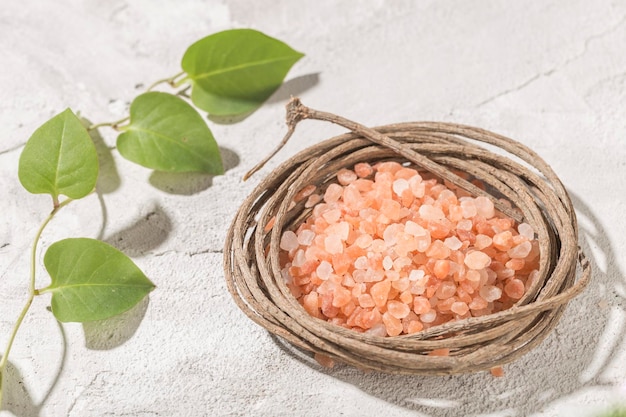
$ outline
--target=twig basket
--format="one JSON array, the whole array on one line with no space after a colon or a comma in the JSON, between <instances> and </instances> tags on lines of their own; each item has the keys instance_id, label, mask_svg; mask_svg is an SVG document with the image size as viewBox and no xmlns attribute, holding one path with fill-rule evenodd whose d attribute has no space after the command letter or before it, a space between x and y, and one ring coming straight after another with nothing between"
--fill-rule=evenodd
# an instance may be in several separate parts
<instances>
[{"instance_id":1,"label":"twig basket","mask_svg":"<svg viewBox=\"0 0 626 417\"><path fill-rule=\"evenodd\" d=\"M405 123L369 128L334 115L305 107L295 98L288 105L288 133L281 146L288 140L300 119L315 119L328 121L347 127L351 132L324 141L300 152L282 164L260 183L240 207L228 232L224 253L225 276L229 290L238 306L255 322L298 347L360 368L398 374L442 375L482 371L513 361L537 346L556 325L568 302L583 290L590 278L591 266L578 246L576 217L570 199L561 182L549 166L534 152L518 142L482 129L450 123L425 122ZM292 295L280 273L279 242L283 231L297 227L311 212L301 202L290 208L290 203L298 191L311 183L322 189L335 180L337 171L360 162L372 163L391 159L408 161L477 196L484 195L493 201L497 209L518 221L529 223L537 233L540 246L540 274L523 297L510 309L489 315L445 323L410 335L383 337L353 331L310 316ZM454 171L464 171L487 185L487 192L456 175ZM480 143L497 147L516 159L490 151ZM449 356L428 356L435 349L449 349ZM507 198L518 210L512 210L500 202L499 197ZM268 232L265 227L272 217L276 222Z\"/></svg>"}]
</instances>

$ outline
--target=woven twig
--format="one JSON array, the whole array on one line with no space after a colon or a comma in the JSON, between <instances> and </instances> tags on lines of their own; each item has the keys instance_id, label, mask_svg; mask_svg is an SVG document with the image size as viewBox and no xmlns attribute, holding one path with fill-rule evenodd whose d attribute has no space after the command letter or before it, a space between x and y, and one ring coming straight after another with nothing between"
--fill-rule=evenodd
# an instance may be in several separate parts
<instances>
[{"instance_id":1,"label":"woven twig","mask_svg":"<svg viewBox=\"0 0 626 417\"><path fill-rule=\"evenodd\" d=\"M345 127L352 132L323 141L304 150L286 161L261 182L241 206L228 232L224 254L225 276L229 290L238 306L255 322L300 348L325 355L360 368L400 374L442 375L486 370L515 360L539 344L556 325L567 303L584 289L590 278L590 265L577 243L577 222L570 198L556 174L536 153L516 141L482 129L450 123L428 122L405 123L369 128L335 115L307 108L296 98L287 105L288 133L270 158L287 142L300 119L314 119L328 121ZM294 228L310 214L303 201L290 209L290 203L297 192L307 185L314 184L322 190L335 179L339 168L351 168L358 162L374 162L391 159L411 163L477 196L483 195L491 199L498 210L520 222L528 222L538 234L540 246L540 276L512 308L490 315L449 322L414 334L392 337L382 337L353 331L310 316L290 292L280 274L279 243L283 231ZM464 171L486 184L487 192L458 176L453 171ZM450 356L428 356L429 351L450 348ZM265 232L265 226L273 216L276 220L270 232ZM518 209L513 209L502 203L499 197L507 198ZM505 152L494 153L480 143L494 146ZM267 159L250 171L249 176L263 165Z\"/></svg>"}]
</instances>

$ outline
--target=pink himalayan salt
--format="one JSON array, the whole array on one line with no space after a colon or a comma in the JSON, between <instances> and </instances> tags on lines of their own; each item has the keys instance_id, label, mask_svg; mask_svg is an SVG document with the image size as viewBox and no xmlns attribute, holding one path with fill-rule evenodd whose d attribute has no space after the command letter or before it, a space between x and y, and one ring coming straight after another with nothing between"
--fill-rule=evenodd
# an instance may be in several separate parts
<instances>
[{"instance_id":1,"label":"pink himalayan salt","mask_svg":"<svg viewBox=\"0 0 626 417\"><path fill-rule=\"evenodd\" d=\"M403 178L399 178L392 183L392 188L394 192L396 195L401 197L403 193L405 190L409 190L409 182L405 179Z\"/></svg>"},{"instance_id":2,"label":"pink himalayan salt","mask_svg":"<svg viewBox=\"0 0 626 417\"><path fill-rule=\"evenodd\" d=\"M336 235L325 236L324 243L324 249L330 254L337 254L342 253L344 248L342 241L340 237Z\"/></svg>"},{"instance_id":3,"label":"pink himalayan salt","mask_svg":"<svg viewBox=\"0 0 626 417\"><path fill-rule=\"evenodd\" d=\"M312 231L308 229L304 229L298 234L297 239L299 245L306 246L310 246L314 239L316 235L315 232Z\"/></svg>"},{"instance_id":4,"label":"pink himalayan salt","mask_svg":"<svg viewBox=\"0 0 626 417\"><path fill-rule=\"evenodd\" d=\"M530 242L526 241L512 248L507 252L510 257L513 258L524 258L528 256L531 250L532 246Z\"/></svg>"},{"instance_id":5,"label":"pink himalayan salt","mask_svg":"<svg viewBox=\"0 0 626 417\"><path fill-rule=\"evenodd\" d=\"M327 280L333 272L333 268L331 264L330 263L326 261L322 261L318 266L316 269L316 273L319 278L323 280Z\"/></svg>"},{"instance_id":6,"label":"pink himalayan salt","mask_svg":"<svg viewBox=\"0 0 626 417\"><path fill-rule=\"evenodd\" d=\"M309 208L314 206L319 203L322 199L323 198L319 195L317 194L313 194L311 195L310 195L305 203L305 208Z\"/></svg>"},{"instance_id":7,"label":"pink himalayan salt","mask_svg":"<svg viewBox=\"0 0 626 417\"><path fill-rule=\"evenodd\" d=\"M441 209L435 206L423 204L419 209L419 214L421 218L428 221L433 220L440 220L445 218L445 214Z\"/></svg>"},{"instance_id":8,"label":"pink himalayan salt","mask_svg":"<svg viewBox=\"0 0 626 417\"><path fill-rule=\"evenodd\" d=\"M343 168L345 169L340 169L337 173L337 179L340 185L347 185L352 183L353 182L357 179L357 174L353 171Z\"/></svg>"},{"instance_id":9,"label":"pink himalayan salt","mask_svg":"<svg viewBox=\"0 0 626 417\"><path fill-rule=\"evenodd\" d=\"M504 288L504 293L511 298L516 300L520 299L523 295L525 291L524 284L520 279L510 279L507 283Z\"/></svg>"},{"instance_id":10,"label":"pink himalayan salt","mask_svg":"<svg viewBox=\"0 0 626 417\"><path fill-rule=\"evenodd\" d=\"M472 251L465 256L464 262L467 267L476 270L482 269L488 266L491 262L491 258L485 253L481 251Z\"/></svg>"},{"instance_id":11,"label":"pink himalayan salt","mask_svg":"<svg viewBox=\"0 0 626 417\"><path fill-rule=\"evenodd\" d=\"M298 239L296 235L293 231L288 230L284 232L281 238L279 245L280 249L290 252L298 248L299 244L298 243Z\"/></svg>"},{"instance_id":12,"label":"pink himalayan salt","mask_svg":"<svg viewBox=\"0 0 626 417\"><path fill-rule=\"evenodd\" d=\"M366 178L373 174L374 171L372 167L369 163L357 163L354 167L355 172L358 177L361 178Z\"/></svg>"},{"instance_id":13,"label":"pink himalayan salt","mask_svg":"<svg viewBox=\"0 0 626 417\"><path fill-rule=\"evenodd\" d=\"M286 250L281 259L288 260L281 273L292 292L310 314L337 324L381 336L419 331L446 320L452 313L456 317L479 316L497 311L503 303L495 303L504 292L512 301L520 291L519 283L523 284L521 295L532 282L525 270L537 276L539 250L536 241L532 241L526 258L512 258L508 252L518 246L526 251L532 227L520 226L513 230L514 222L507 218L491 217L491 200L458 196L434 179L423 180L414 170L395 163L384 163L372 180L366 163L360 175L356 169L344 183L351 181L345 188L338 184L327 187L328 201L314 205L312 214L296 231L298 247L290 246L291 237L284 236ZM480 255L471 255L483 251L493 265L474 270L464 261L468 256L474 267L480 266ZM496 237L511 247L503 251L492 244L493 236L503 232L509 233ZM476 217L464 218L460 201L470 209L475 206ZM322 199L318 194L309 194L307 205L312 198ZM310 187L299 199L316 190Z\"/></svg>"},{"instance_id":14,"label":"pink himalayan salt","mask_svg":"<svg viewBox=\"0 0 626 417\"><path fill-rule=\"evenodd\" d=\"M481 250L491 246L492 242L492 238L486 235L480 234L479 233L476 237L474 247L475 245L476 249Z\"/></svg>"},{"instance_id":15,"label":"pink himalayan salt","mask_svg":"<svg viewBox=\"0 0 626 417\"><path fill-rule=\"evenodd\" d=\"M453 237L446 238L444 242L445 246L452 250L456 250L460 249L463 245L461 241L455 236L451 236Z\"/></svg>"},{"instance_id":16,"label":"pink himalayan salt","mask_svg":"<svg viewBox=\"0 0 626 417\"><path fill-rule=\"evenodd\" d=\"M487 219L491 219L495 214L495 208L493 202L488 198L483 196L479 196L474 200L478 215L483 217Z\"/></svg>"},{"instance_id":17,"label":"pink himalayan salt","mask_svg":"<svg viewBox=\"0 0 626 417\"><path fill-rule=\"evenodd\" d=\"M525 237L528 240L533 240L534 238L534 230L531 225L530 225L526 223L520 223L518 227L518 231L520 235Z\"/></svg>"},{"instance_id":18,"label":"pink himalayan salt","mask_svg":"<svg viewBox=\"0 0 626 417\"><path fill-rule=\"evenodd\" d=\"M398 319L402 319L408 316L410 312L410 307L404 303L397 301L392 300L387 302L387 311L393 316Z\"/></svg>"},{"instance_id":19,"label":"pink himalayan salt","mask_svg":"<svg viewBox=\"0 0 626 417\"><path fill-rule=\"evenodd\" d=\"M402 332L403 328L400 320L388 312L383 314L382 319L386 329L388 336L397 336Z\"/></svg>"},{"instance_id":20,"label":"pink himalayan salt","mask_svg":"<svg viewBox=\"0 0 626 417\"><path fill-rule=\"evenodd\" d=\"M450 310L454 313L459 315L462 316L468 313L469 309L468 305L464 302L458 301L452 304Z\"/></svg>"},{"instance_id":21,"label":"pink himalayan salt","mask_svg":"<svg viewBox=\"0 0 626 417\"><path fill-rule=\"evenodd\" d=\"M496 286L488 285L489 286L482 287L480 290L480 295L484 300L488 302L492 302L498 299L502 296L502 290Z\"/></svg>"},{"instance_id":22,"label":"pink himalayan salt","mask_svg":"<svg viewBox=\"0 0 626 417\"><path fill-rule=\"evenodd\" d=\"M342 196L344 191L343 187L339 184L331 183L327 188L324 194L324 201L327 203L334 203L338 201Z\"/></svg>"}]
</instances>

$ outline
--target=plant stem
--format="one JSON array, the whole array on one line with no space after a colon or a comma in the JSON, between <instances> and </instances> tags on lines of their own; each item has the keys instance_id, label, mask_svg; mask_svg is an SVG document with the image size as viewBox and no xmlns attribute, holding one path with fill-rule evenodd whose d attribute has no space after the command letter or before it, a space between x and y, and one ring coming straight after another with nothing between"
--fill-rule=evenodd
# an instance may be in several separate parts
<instances>
[{"instance_id":1,"label":"plant stem","mask_svg":"<svg viewBox=\"0 0 626 417\"><path fill-rule=\"evenodd\" d=\"M147 88L146 92L150 92L151 91L158 85L167 83L168 84L172 87L174 87L178 86L176 81L174 80L179 77L186 73L182 72L181 72L171 77L158 80L153 83Z\"/></svg>"},{"instance_id":2,"label":"plant stem","mask_svg":"<svg viewBox=\"0 0 626 417\"><path fill-rule=\"evenodd\" d=\"M94 130L105 126L111 127L116 130L118 129L119 125L129 120L130 118L131 117L126 117L124 118L114 122L107 122L103 123L93 124L88 127L87 128L88 131Z\"/></svg>"},{"instance_id":3,"label":"plant stem","mask_svg":"<svg viewBox=\"0 0 626 417\"><path fill-rule=\"evenodd\" d=\"M59 204L55 204L54 208L42 224L36 234L31 251L31 270L29 288L29 296L26 303L21 312L14 326L5 350L0 361L0 408L2 405L2 400L4 389L3 381L9 355L14 341L18 331L34 299L35 295L39 295L39 291L35 287L37 246L44 229L59 210L72 201L73 200L68 198Z\"/></svg>"}]
</instances>

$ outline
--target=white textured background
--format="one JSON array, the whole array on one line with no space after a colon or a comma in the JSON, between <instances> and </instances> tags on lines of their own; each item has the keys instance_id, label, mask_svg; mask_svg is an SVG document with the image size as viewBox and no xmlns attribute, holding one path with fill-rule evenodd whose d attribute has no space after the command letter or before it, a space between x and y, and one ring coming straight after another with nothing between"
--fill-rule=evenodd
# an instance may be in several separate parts
<instances>
[{"instance_id":1,"label":"white textured background","mask_svg":"<svg viewBox=\"0 0 626 417\"><path fill-rule=\"evenodd\" d=\"M119 318L101 323L58 325L46 308L50 299L38 296L20 331L10 361L4 416L364 416L595 416L626 398L626 224L623 205L626 201L626 1L593 0L557 1L436 1L142 0L81 1L77 0L3 0L0 9L0 346L3 350L11 327L27 296L29 244L51 205L48 198L25 193L17 179L17 159L29 134L50 117L69 106L97 123L123 118L128 104L149 82L177 73L184 49L198 38L231 27L257 28L307 54L290 72L287 83L259 110L238 124L224 125L209 123L222 149L228 172L220 177L156 174L122 159L114 149L115 133L102 128L98 146L103 162L99 196L93 195L64 209L44 233L42 247L64 237L99 237L127 252L158 286L146 302ZM294 152L341 130L318 122L303 122L291 143L258 175L244 185L239 178L283 137L283 106L290 94L297 94L311 107L335 112L370 125L415 120L443 120L475 125L510 136L532 147L550 163L570 191L580 217L582 242L595 264L593 280L586 292L572 302L558 327L542 345L505 369L505 377L497 379L485 373L450 377L402 377L363 373L343 366L329 371L290 351L238 311L225 288L221 260L225 231L239 204L264 174ZM48 285L46 274L39 272L38 287Z\"/></svg>"}]
</instances>

